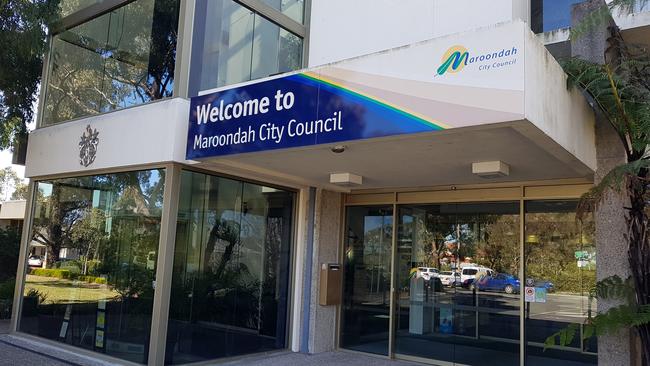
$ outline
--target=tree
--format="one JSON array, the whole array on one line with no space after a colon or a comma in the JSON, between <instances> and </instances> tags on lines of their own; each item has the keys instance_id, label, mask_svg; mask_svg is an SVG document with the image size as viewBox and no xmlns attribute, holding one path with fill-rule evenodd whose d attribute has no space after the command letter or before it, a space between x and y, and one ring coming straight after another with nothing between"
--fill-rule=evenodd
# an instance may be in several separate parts
<instances>
[{"instance_id":1,"label":"tree","mask_svg":"<svg viewBox=\"0 0 650 366\"><path fill-rule=\"evenodd\" d=\"M625 163L616 167L603 177L602 181L582 197L579 213L591 212L609 194L615 193L623 196L628 204L624 209L627 228L628 250L626 254L632 275L629 279L610 277L599 282L592 293L598 298L617 298L627 301L622 305L613 308L590 319L585 328L585 337L630 327L634 328L641 341L645 366L650 363L650 155L648 148L650 141L650 58L647 50L626 44L616 26L611 25L604 65L575 58L570 59L562 64L567 74L569 87L579 87L593 103L615 131L625 152ZM597 11L587 18L587 23L581 24L576 35L581 34L605 14L609 16L611 9L618 6L633 7L640 1L615 0L606 7ZM553 345L558 337L563 345L570 343L578 329L575 325L548 337L546 344Z\"/></svg>"},{"instance_id":2,"label":"tree","mask_svg":"<svg viewBox=\"0 0 650 366\"><path fill-rule=\"evenodd\" d=\"M15 171L10 167L6 167L0 170L0 196L3 200L7 200L9 197L9 192L11 188L20 188L20 186L24 184Z\"/></svg>"},{"instance_id":3,"label":"tree","mask_svg":"<svg viewBox=\"0 0 650 366\"><path fill-rule=\"evenodd\" d=\"M28 190L28 185L21 182L17 182L14 187L14 191L11 196L11 200L24 200L27 198Z\"/></svg>"},{"instance_id":4,"label":"tree","mask_svg":"<svg viewBox=\"0 0 650 366\"><path fill-rule=\"evenodd\" d=\"M0 5L0 49L4 50L0 54L0 149L5 149L13 146L13 141L16 135L27 133L27 125L33 118L33 107L40 82L46 39L46 25L56 20L59 0L1 0Z\"/></svg>"}]
</instances>

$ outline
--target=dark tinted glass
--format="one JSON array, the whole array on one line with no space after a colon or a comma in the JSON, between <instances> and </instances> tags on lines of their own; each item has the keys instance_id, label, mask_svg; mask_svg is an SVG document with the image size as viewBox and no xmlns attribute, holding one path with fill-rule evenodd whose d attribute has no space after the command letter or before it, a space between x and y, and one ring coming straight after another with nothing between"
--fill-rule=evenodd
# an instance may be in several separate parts
<instances>
[{"instance_id":1,"label":"dark tinted glass","mask_svg":"<svg viewBox=\"0 0 650 366\"><path fill-rule=\"evenodd\" d=\"M42 181L37 182L31 246L45 248L45 263L30 269L27 274L20 323L20 331L55 340L139 363L147 363L157 256L164 185L164 170L144 171Z\"/></svg>"},{"instance_id":2,"label":"dark tinted glass","mask_svg":"<svg viewBox=\"0 0 650 366\"><path fill-rule=\"evenodd\" d=\"M348 207L346 218L346 236L344 240L345 255L344 262L344 294L341 318L341 347L360 351L388 355L391 269L391 259L393 216L392 207L387 207Z\"/></svg>"},{"instance_id":3,"label":"dark tinted glass","mask_svg":"<svg viewBox=\"0 0 650 366\"><path fill-rule=\"evenodd\" d=\"M166 363L179 364L286 348L286 334L292 227L293 193L269 187L183 170L181 184L167 345Z\"/></svg>"}]
</instances>

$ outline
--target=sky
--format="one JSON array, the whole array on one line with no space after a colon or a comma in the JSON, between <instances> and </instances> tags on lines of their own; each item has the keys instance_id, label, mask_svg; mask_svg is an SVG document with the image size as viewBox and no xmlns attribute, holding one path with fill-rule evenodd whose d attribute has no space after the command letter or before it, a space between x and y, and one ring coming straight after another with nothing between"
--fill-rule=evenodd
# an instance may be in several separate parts
<instances>
[{"instance_id":1,"label":"sky","mask_svg":"<svg viewBox=\"0 0 650 366\"><path fill-rule=\"evenodd\" d=\"M6 167L12 167L14 171L18 174L19 177L24 179L24 166L16 165L11 164L12 158L12 152L9 150L2 150L0 153L0 169L4 169ZM10 197L13 192L13 188L10 188L7 193L6 197ZM5 200L5 195L0 196L0 202ZM27 183L27 180L24 181Z\"/></svg>"}]
</instances>

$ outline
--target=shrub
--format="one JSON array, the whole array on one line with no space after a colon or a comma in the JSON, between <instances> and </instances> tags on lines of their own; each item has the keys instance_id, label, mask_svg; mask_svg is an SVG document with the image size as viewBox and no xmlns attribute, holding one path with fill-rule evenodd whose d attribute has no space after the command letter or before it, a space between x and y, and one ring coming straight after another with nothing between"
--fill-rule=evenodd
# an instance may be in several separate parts
<instances>
[{"instance_id":1,"label":"shrub","mask_svg":"<svg viewBox=\"0 0 650 366\"><path fill-rule=\"evenodd\" d=\"M90 275L96 276L100 273L99 269L101 265L101 261L97 260L90 260L86 262L87 269L87 273Z\"/></svg>"},{"instance_id":2,"label":"shrub","mask_svg":"<svg viewBox=\"0 0 650 366\"><path fill-rule=\"evenodd\" d=\"M63 279L69 279L73 276L70 271L66 269L51 269L35 268L30 270L30 274L38 276L51 277Z\"/></svg>"},{"instance_id":3,"label":"shrub","mask_svg":"<svg viewBox=\"0 0 650 366\"><path fill-rule=\"evenodd\" d=\"M68 270L70 273L77 274L81 273L81 265L79 261L75 260L64 260L66 261L62 261L58 262L58 264L57 268Z\"/></svg>"},{"instance_id":4,"label":"shrub","mask_svg":"<svg viewBox=\"0 0 650 366\"><path fill-rule=\"evenodd\" d=\"M86 282L88 283L105 284L107 283L106 279L101 277L91 276L80 276L76 277L77 280Z\"/></svg>"},{"instance_id":5,"label":"shrub","mask_svg":"<svg viewBox=\"0 0 650 366\"><path fill-rule=\"evenodd\" d=\"M15 288L15 279L10 279L4 282L0 282L0 300L12 300Z\"/></svg>"},{"instance_id":6,"label":"shrub","mask_svg":"<svg viewBox=\"0 0 650 366\"><path fill-rule=\"evenodd\" d=\"M25 297L32 298L36 298L38 302L39 303L43 303L45 302L47 298L47 294L33 288L30 288L25 296Z\"/></svg>"},{"instance_id":7,"label":"shrub","mask_svg":"<svg viewBox=\"0 0 650 366\"><path fill-rule=\"evenodd\" d=\"M0 281L7 280L16 276L21 234L16 230L12 228L0 229Z\"/></svg>"}]
</instances>

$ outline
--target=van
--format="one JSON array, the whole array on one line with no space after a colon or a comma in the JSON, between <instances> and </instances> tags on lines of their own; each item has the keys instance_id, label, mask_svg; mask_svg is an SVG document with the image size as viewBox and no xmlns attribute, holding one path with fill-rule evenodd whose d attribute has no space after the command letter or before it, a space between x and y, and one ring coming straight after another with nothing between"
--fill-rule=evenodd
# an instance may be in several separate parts
<instances>
[{"instance_id":1,"label":"van","mask_svg":"<svg viewBox=\"0 0 650 366\"><path fill-rule=\"evenodd\" d=\"M465 281L470 279L475 280L485 275L490 276L494 274L493 270L489 268L481 266L466 266L462 268L461 275L461 283L464 283Z\"/></svg>"}]
</instances>

